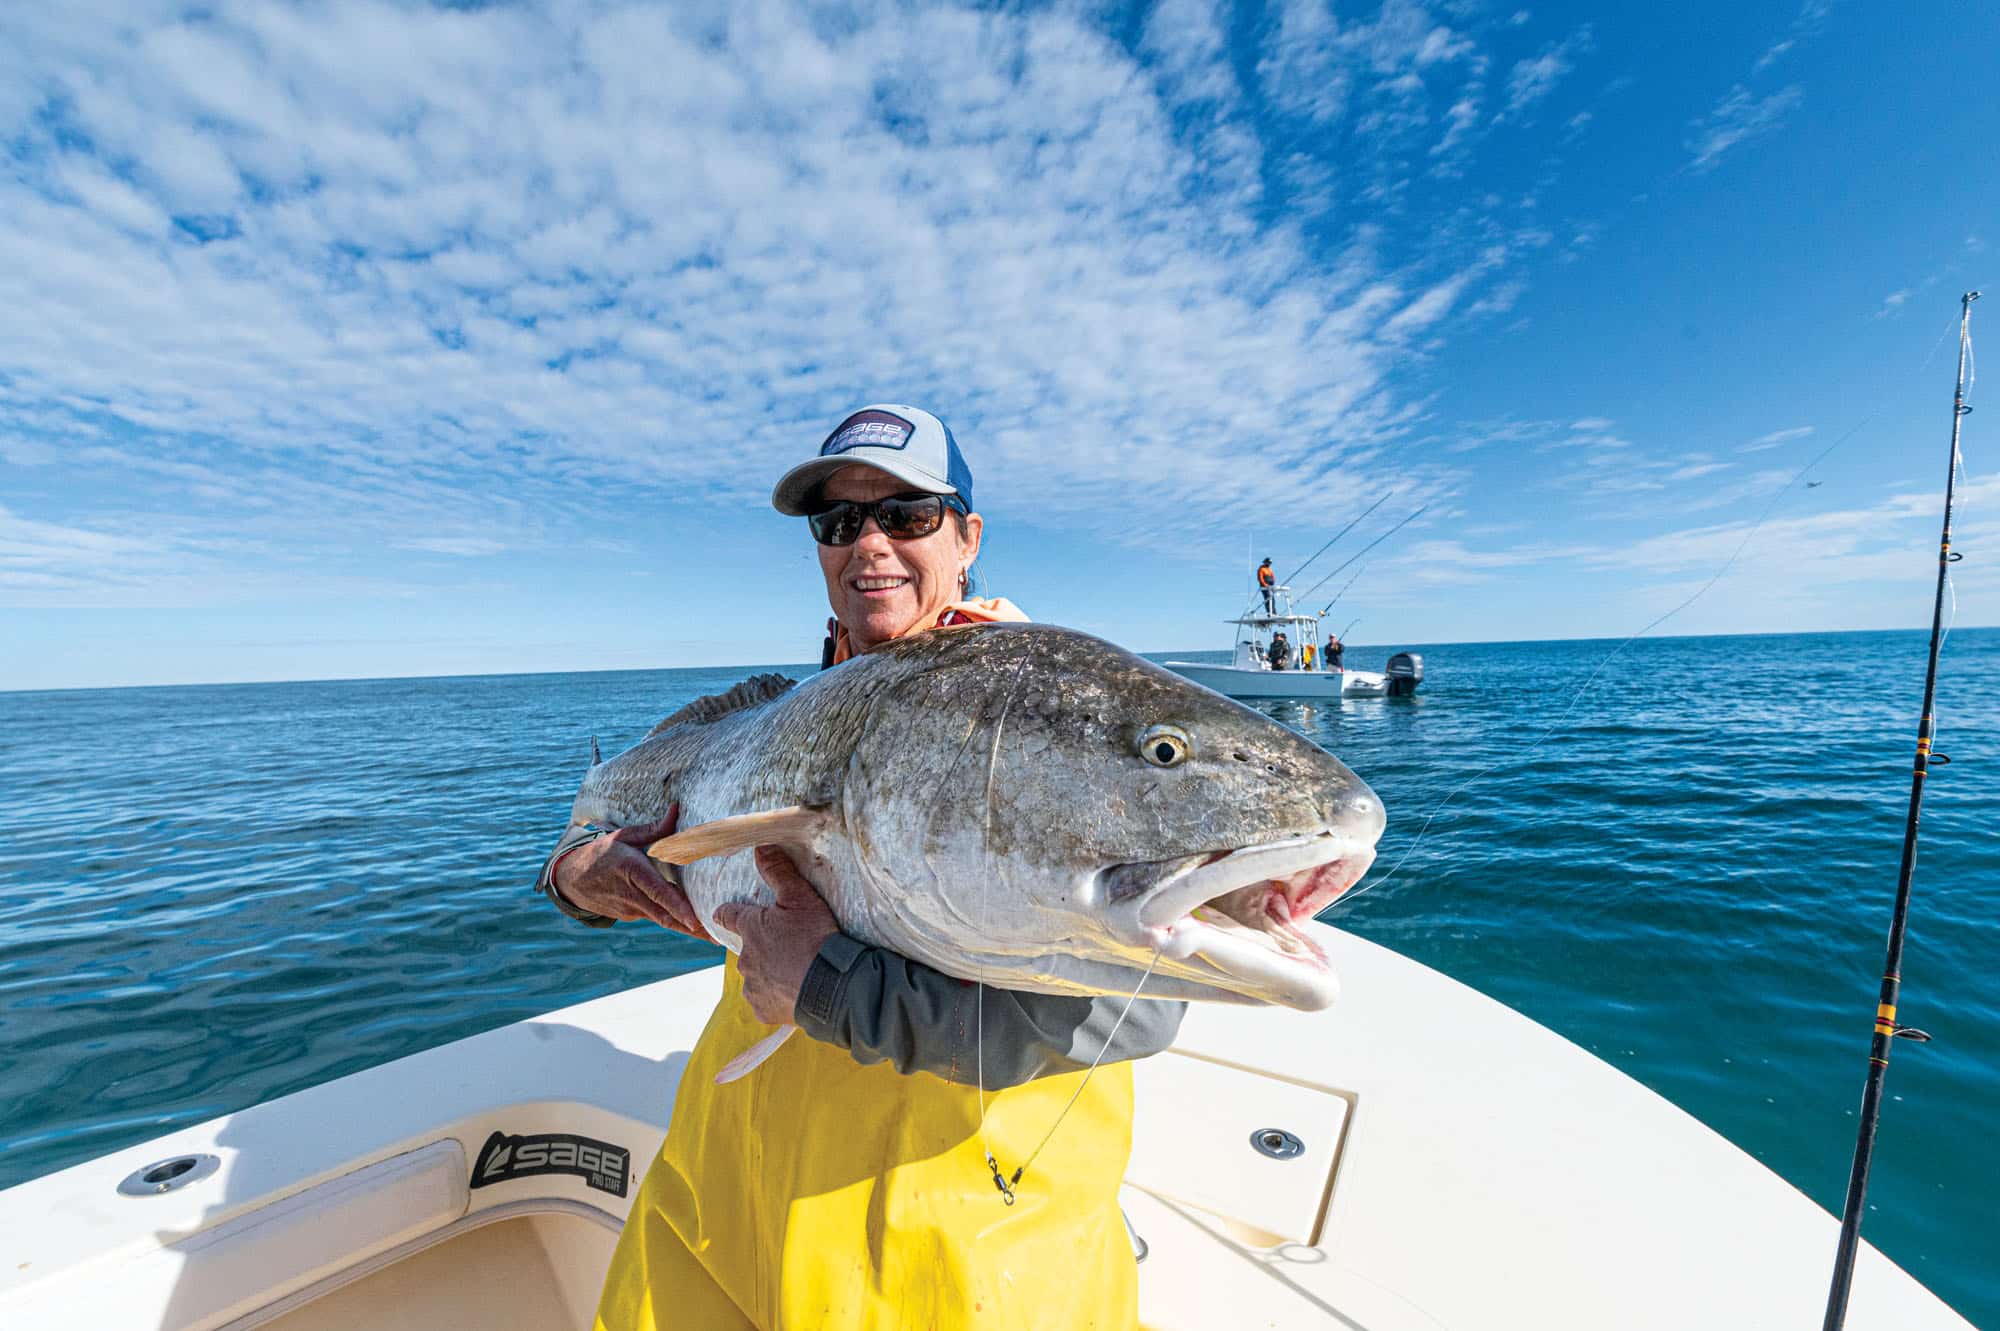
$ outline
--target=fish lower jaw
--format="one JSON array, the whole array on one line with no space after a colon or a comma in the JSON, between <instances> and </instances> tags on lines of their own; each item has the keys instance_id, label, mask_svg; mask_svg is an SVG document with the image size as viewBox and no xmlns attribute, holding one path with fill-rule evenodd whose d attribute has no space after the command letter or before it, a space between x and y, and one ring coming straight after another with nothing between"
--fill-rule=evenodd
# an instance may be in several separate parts
<instances>
[{"instance_id":1,"label":"fish lower jaw","mask_svg":"<svg viewBox=\"0 0 2000 1331\"><path fill-rule=\"evenodd\" d=\"M1373 847L1325 835L1218 857L1180 876L1138 908L1137 929L1149 949L1157 948L1161 963L1184 974L1204 973L1211 982L1249 998L1307 1010L1322 1009L1333 1001L1339 989L1326 954L1303 926L1362 877L1374 857Z\"/></svg>"}]
</instances>

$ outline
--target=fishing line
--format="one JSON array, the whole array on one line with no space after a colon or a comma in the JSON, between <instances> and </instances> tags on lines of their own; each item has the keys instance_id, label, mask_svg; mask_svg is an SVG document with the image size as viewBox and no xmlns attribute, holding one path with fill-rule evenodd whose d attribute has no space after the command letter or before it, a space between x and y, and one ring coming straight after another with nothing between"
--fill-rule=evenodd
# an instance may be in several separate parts
<instances>
[{"instance_id":1,"label":"fishing line","mask_svg":"<svg viewBox=\"0 0 2000 1331\"><path fill-rule=\"evenodd\" d=\"M1096 1071L1156 967L1166 940L1162 938L1155 948L1150 961L1098 1051L1071 1096L1032 1151L1010 1176L1004 1174L992 1151L986 1129L988 1102L983 1073L984 962L979 963L975 985L975 1061L979 1108L978 1131L985 1162L1007 1206L1015 1204L1014 1188L1059 1128ZM994 786L1006 718L1028 678L1024 669L1010 688L996 719L988 758L985 838L990 847ZM991 936L987 924L991 894L982 891L980 900L981 936Z\"/></svg>"},{"instance_id":2,"label":"fishing line","mask_svg":"<svg viewBox=\"0 0 2000 1331\"><path fill-rule=\"evenodd\" d=\"M1870 424L1877 413L1870 413L1811 459L1771 496L1764 508L1725 563L1697 591L1618 644L1594 669L1577 689L1565 710L1521 753L1500 758L1453 789L1431 812L1416 836L1389 873L1342 896L1345 902L1394 878L1424 840L1434 820L1464 791L1509 763L1526 759L1562 727L1599 675L1632 644L1701 598L1728 573L1785 495L1828 456Z\"/></svg>"},{"instance_id":3,"label":"fishing line","mask_svg":"<svg viewBox=\"0 0 2000 1331\"><path fill-rule=\"evenodd\" d=\"M1005 1176L986 1143L984 1131L985 1107L982 1066L981 1073L981 1141L986 1150L986 1162L1007 1206L1015 1203L1014 1187L1051 1139L1078 1099L1104 1058L1146 983L1156 967L1166 940L1162 938L1155 948L1151 960L1076 1088L1041 1139L1011 1176ZM983 983L978 990L978 1000L983 1020Z\"/></svg>"}]
</instances>

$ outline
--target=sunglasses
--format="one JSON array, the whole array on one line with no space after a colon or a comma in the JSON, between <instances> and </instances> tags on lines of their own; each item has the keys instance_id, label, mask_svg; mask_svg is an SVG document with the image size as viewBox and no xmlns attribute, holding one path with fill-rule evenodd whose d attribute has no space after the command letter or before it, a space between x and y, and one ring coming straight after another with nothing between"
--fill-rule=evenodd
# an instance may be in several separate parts
<instances>
[{"instance_id":1,"label":"sunglasses","mask_svg":"<svg viewBox=\"0 0 2000 1331\"><path fill-rule=\"evenodd\" d=\"M910 492L872 501L824 500L806 519L816 541L824 545L839 547L852 545L861 535L866 520L872 516L887 537L899 541L923 538L935 533L942 524L946 507L958 507L947 496L921 492Z\"/></svg>"}]
</instances>

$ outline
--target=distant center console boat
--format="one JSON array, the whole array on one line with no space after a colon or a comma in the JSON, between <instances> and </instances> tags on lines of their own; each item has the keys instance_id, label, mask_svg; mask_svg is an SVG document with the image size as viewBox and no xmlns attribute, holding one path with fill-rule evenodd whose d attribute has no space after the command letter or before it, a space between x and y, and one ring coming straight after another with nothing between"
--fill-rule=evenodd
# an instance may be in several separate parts
<instances>
[{"instance_id":1,"label":"distant center console boat","mask_svg":"<svg viewBox=\"0 0 2000 1331\"><path fill-rule=\"evenodd\" d=\"M1295 609L1290 586L1276 585L1261 591L1258 604L1229 622L1238 626L1231 660L1227 665L1166 660L1166 668L1232 698L1339 699L1413 695L1424 677L1422 656L1402 651L1390 656L1382 673L1345 668L1341 652L1326 653L1321 644L1320 616Z\"/></svg>"}]
</instances>

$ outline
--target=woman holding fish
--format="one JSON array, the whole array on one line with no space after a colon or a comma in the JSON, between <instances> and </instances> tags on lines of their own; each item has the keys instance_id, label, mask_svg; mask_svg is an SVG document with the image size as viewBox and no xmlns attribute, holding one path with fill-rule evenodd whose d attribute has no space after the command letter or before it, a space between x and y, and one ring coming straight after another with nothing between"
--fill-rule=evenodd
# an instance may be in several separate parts
<instances>
[{"instance_id":1,"label":"woman holding fish","mask_svg":"<svg viewBox=\"0 0 2000 1331\"><path fill-rule=\"evenodd\" d=\"M606 1280L597 1320L602 1328L1131 1327L1136 1319L1136 1266L1115 1196L1131 1148L1132 1060L1167 1047L1185 1009L1181 1002L1017 991L974 985L845 934L803 867L777 846L763 845L754 861L774 904L723 903L710 918L741 942L727 966L724 993L684 1071L667 1138L636 1199ZM1026 618L1008 602L968 597L984 521L971 505L971 475L947 427L923 410L884 404L853 413L774 489L774 507L809 520L832 609L829 658L835 665L915 634ZM565 912L592 925L643 918L701 939L712 936L679 885L658 873L645 846L674 832L676 808L665 820L614 831L574 826L544 869L542 887ZM741 1084L716 1084L726 1064L791 1022L812 1038L787 1042ZM1035 1168L1005 1189L995 1184L1032 1156Z\"/></svg>"}]
</instances>

